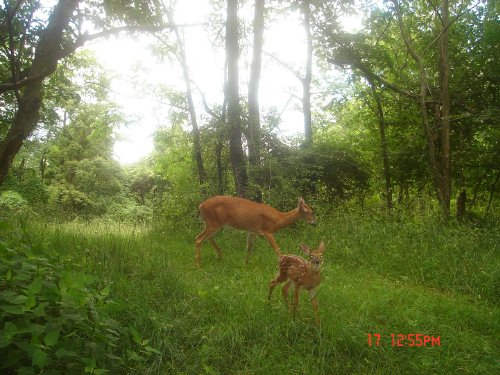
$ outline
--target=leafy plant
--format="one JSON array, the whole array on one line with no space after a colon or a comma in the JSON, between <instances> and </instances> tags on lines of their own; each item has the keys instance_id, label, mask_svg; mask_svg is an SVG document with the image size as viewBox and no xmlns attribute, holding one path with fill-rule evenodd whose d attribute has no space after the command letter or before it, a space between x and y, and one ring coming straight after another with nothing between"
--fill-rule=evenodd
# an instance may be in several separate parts
<instances>
[{"instance_id":1,"label":"leafy plant","mask_svg":"<svg viewBox=\"0 0 500 375\"><path fill-rule=\"evenodd\" d=\"M36 170L29 168L12 168L5 181L1 186L0 190L5 191L13 191L19 194L31 206L42 205L46 203L48 198L47 189L42 180L37 174Z\"/></svg>"},{"instance_id":2,"label":"leafy plant","mask_svg":"<svg viewBox=\"0 0 500 375\"><path fill-rule=\"evenodd\" d=\"M0 365L1 370L8 373L15 372L24 374L45 373L55 374L64 373L84 373L100 374L132 368L140 368L147 358L158 351L148 345L148 341L142 339L136 329L132 327L127 328L112 318L111 314L124 308L109 297L110 287L99 288L96 277L83 273L73 271L58 263L55 258L35 255L30 247L12 248L4 240L0 244L0 357L4 359ZM135 345L140 349L135 351Z\"/></svg>"},{"instance_id":3,"label":"leafy plant","mask_svg":"<svg viewBox=\"0 0 500 375\"><path fill-rule=\"evenodd\" d=\"M0 193L0 210L6 212L17 212L27 208L28 202L20 194L16 192L11 190L7 190Z\"/></svg>"}]
</instances>

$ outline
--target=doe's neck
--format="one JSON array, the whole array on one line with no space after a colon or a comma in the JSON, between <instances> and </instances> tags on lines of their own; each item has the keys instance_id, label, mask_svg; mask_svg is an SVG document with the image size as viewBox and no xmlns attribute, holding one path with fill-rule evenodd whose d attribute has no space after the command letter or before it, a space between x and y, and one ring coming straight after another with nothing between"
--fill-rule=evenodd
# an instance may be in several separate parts
<instances>
[{"instance_id":1,"label":"doe's neck","mask_svg":"<svg viewBox=\"0 0 500 375\"><path fill-rule=\"evenodd\" d=\"M298 208L294 209L294 210L286 212L281 212L281 217L277 225L278 228L283 228L289 226L294 223L300 219L300 215L299 210Z\"/></svg>"}]
</instances>

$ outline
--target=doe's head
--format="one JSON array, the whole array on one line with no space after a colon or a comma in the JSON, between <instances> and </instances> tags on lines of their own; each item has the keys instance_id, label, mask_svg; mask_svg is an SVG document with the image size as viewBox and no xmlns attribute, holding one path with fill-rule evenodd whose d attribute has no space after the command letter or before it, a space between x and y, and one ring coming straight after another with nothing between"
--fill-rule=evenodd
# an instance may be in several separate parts
<instances>
[{"instance_id":1,"label":"doe's head","mask_svg":"<svg viewBox=\"0 0 500 375\"><path fill-rule=\"evenodd\" d=\"M298 200L298 209L302 219L306 221L308 223L315 226L316 224L316 219L314 215L313 211L311 207L307 205L303 198L299 197Z\"/></svg>"}]
</instances>

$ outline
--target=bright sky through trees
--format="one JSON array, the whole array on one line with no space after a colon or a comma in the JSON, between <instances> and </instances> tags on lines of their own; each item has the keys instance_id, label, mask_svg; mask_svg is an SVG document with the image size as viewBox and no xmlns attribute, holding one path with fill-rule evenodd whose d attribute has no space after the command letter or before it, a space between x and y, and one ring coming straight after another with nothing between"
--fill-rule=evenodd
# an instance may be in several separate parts
<instances>
[{"instance_id":1,"label":"bright sky through trees","mask_svg":"<svg viewBox=\"0 0 500 375\"><path fill-rule=\"evenodd\" d=\"M120 105L127 120L126 124L117 131L118 140L115 147L115 157L123 164L135 162L148 155L153 149L152 135L159 126L169 126L168 113L170 104L154 95L157 84L183 92L184 88L181 66L166 59L162 61L154 55L150 47L157 40L152 36L144 36L133 38L124 35L118 38L97 41L88 47L95 52L97 59L111 74L112 88L111 99ZM282 112L281 124L279 129L282 134L290 135L303 132L303 120L300 106L301 84L292 74L267 55L272 54L302 72L305 59L305 35L298 13L278 22L266 25L262 75L260 89L260 104L262 108L275 107L278 112ZM176 14L176 24L199 25L185 28L185 40L188 62L192 79L206 97L209 104L222 104L222 92L224 57L224 48L219 48L214 51L209 38L201 25L208 19L210 8L209 1L185 0L179 2ZM241 93L245 94L252 51L243 49L240 61L240 75ZM360 27L360 16L346 17L343 23L346 29L353 30ZM240 15L251 22L253 8L247 6L242 9ZM205 114L202 106L200 93L195 91L195 98L198 104L198 116Z\"/></svg>"}]
</instances>

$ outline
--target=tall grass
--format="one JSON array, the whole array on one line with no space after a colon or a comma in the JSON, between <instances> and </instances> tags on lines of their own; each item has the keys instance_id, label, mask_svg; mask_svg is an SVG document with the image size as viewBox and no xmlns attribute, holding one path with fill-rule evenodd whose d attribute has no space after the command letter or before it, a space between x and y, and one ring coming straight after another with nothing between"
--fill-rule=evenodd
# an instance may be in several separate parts
<instances>
[{"instance_id":1,"label":"tall grass","mask_svg":"<svg viewBox=\"0 0 500 375\"><path fill-rule=\"evenodd\" d=\"M321 327L316 327L307 294L302 293L296 319L292 320L278 292L267 301L267 288L276 271L276 259L273 251L263 239L256 241L256 251L249 264L245 266L245 234L227 229L216 238L224 253L224 261L218 261L212 248L205 243L202 250L202 270L194 267L194 238L202 227L195 224L181 225L160 230L99 222L55 224L36 222L29 224L25 231L31 242L43 244L42 248L54 250L63 262L98 276L104 284L111 284L111 296L128 306L116 318L137 328L163 354L153 357L149 365L149 374L344 374L436 373L493 374L497 370L499 323L498 297L500 228L478 228L438 223L431 220L380 219L338 213L323 218L318 228L307 228L303 223L283 230L275 237L285 253L299 253L297 246L301 241L316 247L322 239L327 243L322 282L319 293ZM397 334L420 333L441 338L440 346L412 347L392 347L390 333ZM368 333L382 334L381 346L368 346Z\"/></svg>"}]
</instances>

